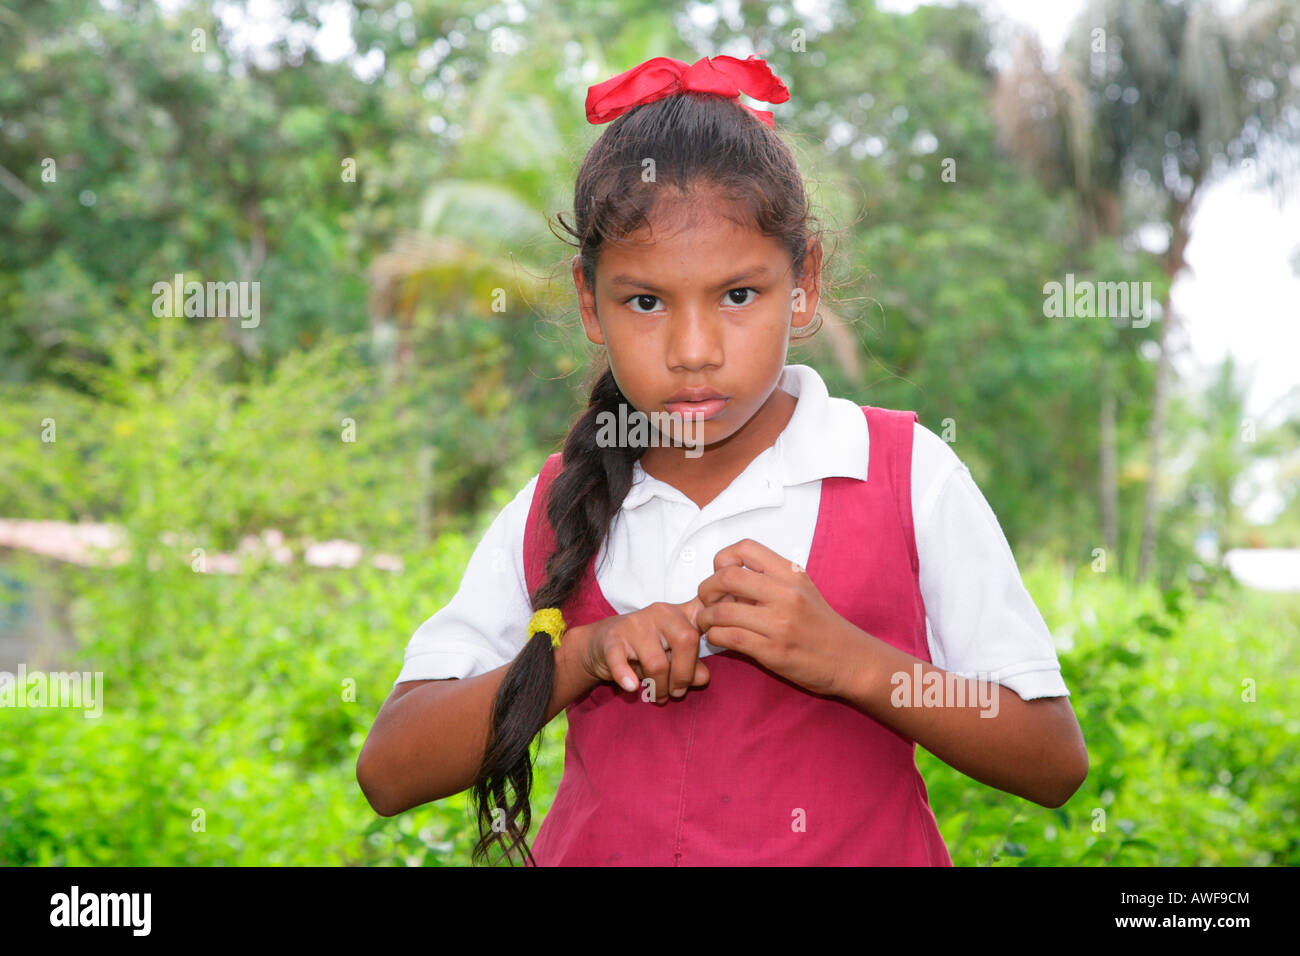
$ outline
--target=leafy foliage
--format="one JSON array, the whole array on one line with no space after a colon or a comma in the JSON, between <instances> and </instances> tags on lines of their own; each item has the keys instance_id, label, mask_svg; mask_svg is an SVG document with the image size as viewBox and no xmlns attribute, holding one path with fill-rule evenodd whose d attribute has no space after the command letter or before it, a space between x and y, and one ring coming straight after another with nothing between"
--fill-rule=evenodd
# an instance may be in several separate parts
<instances>
[{"instance_id":1,"label":"leafy foliage","mask_svg":"<svg viewBox=\"0 0 1300 956\"><path fill-rule=\"evenodd\" d=\"M125 564L58 568L14 552L0 569L22 595L47 595L75 648L62 666L105 673L103 717L60 708L5 711L0 736L0 863L459 865L469 860L471 818L461 796L388 819L376 818L355 783L355 756L391 684L406 637L453 593L478 532L560 441L582 397L573 390L585 359L562 245L544 230L572 199L573 173L597 130L581 112L586 85L653 56L737 52L735 19L703 20L650 0L622 0L594 18L582 3L477 6L438 0L355 2L356 58L326 63L299 40L319 29L320 3L287 4L291 38L256 56L201 2L170 16L153 1L0 0L0 459L0 516L113 522L127 531ZM968 464L993 506L1053 632L1093 760L1089 782L1064 808L1048 811L980 785L919 753L939 822L958 863L1297 863L1296 770L1289 759L1300 613L1294 600L1236 592L1204 568L1195 595L1179 592L1200 522L1222 525L1225 541L1247 535L1232 499L1242 469L1295 447L1295 416L1241 446L1240 390L1229 374L1200 401L1173 402L1167 440L1200 456L1165 500L1162 590L1124 584L1136 543L1152 373L1149 330L1046 317L1043 284L1066 276L1169 285L1158 261L1115 238L1087 243L1075 204L1020 172L999 144L989 106L989 28L974 7L922 8L904 17L852 0L819 17L777 2L740 27L792 89L776 123L795 148L828 234L827 299L849 332L795 347L789 359L817 365L835 396L917 412ZM259 281L263 322L155 315L151 289L181 273L187 281ZM1101 381L1118 395L1119 552L1106 575L1074 568L1096 548ZM327 570L244 551L238 576L195 570L274 528L300 559L307 542L346 537L364 549L355 569ZM1267 43L1243 62L1294 52L1294 32L1267 2L1246 20ZM546 730L535 805L542 817L561 774L563 717ZM1143 92L1140 104L1114 100L1112 132L1165 144L1164 131L1126 126L1160 100ZM1272 97L1260 83L1238 105L1276 120L1296 115L1279 79ZM1300 525L1300 497L1287 487L1285 520L1268 533L1284 544ZM373 565L377 552L401 556L400 574ZM1145 60L1116 60L1116 85Z\"/></svg>"},{"instance_id":2,"label":"leafy foliage","mask_svg":"<svg viewBox=\"0 0 1300 956\"><path fill-rule=\"evenodd\" d=\"M1035 561L1025 569L1025 582L1056 638L1062 671L1089 750L1090 774L1080 790L1061 808L1049 809L977 784L918 747L917 757L941 831L956 863L971 865L1295 865L1300 858L1295 797L1300 780L1288 742L1300 727L1288 705L1300 683L1295 663L1300 623L1300 597L1242 591L1225 575L1198 598L1180 590L1135 589L1113 575L1069 569L1054 561Z\"/></svg>"}]
</instances>

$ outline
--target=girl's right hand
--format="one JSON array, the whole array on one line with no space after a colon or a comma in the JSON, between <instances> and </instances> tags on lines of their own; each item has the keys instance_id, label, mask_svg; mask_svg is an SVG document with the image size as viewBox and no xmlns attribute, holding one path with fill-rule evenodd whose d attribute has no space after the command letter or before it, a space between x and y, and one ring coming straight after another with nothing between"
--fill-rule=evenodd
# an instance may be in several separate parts
<instances>
[{"instance_id":1,"label":"girl's right hand","mask_svg":"<svg viewBox=\"0 0 1300 956\"><path fill-rule=\"evenodd\" d=\"M695 615L704 606L697 596L684 604L655 603L642 610L623 615L612 616L593 623L583 648L582 663L585 671L598 682L614 681L630 692L641 689L643 679L650 679L651 700L659 704L684 695L689 687L704 687L710 679L708 669L698 659L700 633L695 626Z\"/></svg>"}]
</instances>

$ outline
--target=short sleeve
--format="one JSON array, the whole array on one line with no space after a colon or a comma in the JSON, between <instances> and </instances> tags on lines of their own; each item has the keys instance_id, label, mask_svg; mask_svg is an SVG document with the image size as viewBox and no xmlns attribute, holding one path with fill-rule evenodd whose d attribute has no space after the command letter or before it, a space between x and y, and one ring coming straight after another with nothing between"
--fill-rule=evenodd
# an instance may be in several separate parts
<instances>
[{"instance_id":1,"label":"short sleeve","mask_svg":"<svg viewBox=\"0 0 1300 956\"><path fill-rule=\"evenodd\" d=\"M412 680L474 677L512 661L522 647L528 623L532 614L523 566L523 534L538 476L534 476L494 519L478 543L468 563L458 590L449 602L420 625L407 644L404 664L394 684Z\"/></svg>"},{"instance_id":2,"label":"short sleeve","mask_svg":"<svg viewBox=\"0 0 1300 956\"><path fill-rule=\"evenodd\" d=\"M993 680L1015 691L1023 699L1068 695L1050 631L1023 582L1009 544L994 513L964 464L942 438L917 423L914 430L913 471L913 504L919 563L920 588L927 612L927 628L932 664L966 677Z\"/></svg>"}]
</instances>

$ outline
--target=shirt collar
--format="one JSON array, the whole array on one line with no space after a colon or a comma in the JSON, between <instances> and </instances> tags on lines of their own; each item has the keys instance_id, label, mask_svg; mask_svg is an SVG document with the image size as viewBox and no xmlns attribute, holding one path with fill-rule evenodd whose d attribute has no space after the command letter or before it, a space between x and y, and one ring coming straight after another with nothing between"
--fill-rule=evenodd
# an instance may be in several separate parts
<instances>
[{"instance_id":1,"label":"shirt collar","mask_svg":"<svg viewBox=\"0 0 1300 956\"><path fill-rule=\"evenodd\" d=\"M779 503L786 487L837 476L866 480L868 473L868 427L861 407L848 400L830 397L824 381L814 368L804 365L786 365L777 387L799 398L792 417L772 446L760 453L746 469L746 473L755 471L759 486L772 490L776 497L771 503ZM623 509L635 508L654 497L680 502L690 502L681 491L645 472L638 461L633 464L633 483L622 505Z\"/></svg>"}]
</instances>

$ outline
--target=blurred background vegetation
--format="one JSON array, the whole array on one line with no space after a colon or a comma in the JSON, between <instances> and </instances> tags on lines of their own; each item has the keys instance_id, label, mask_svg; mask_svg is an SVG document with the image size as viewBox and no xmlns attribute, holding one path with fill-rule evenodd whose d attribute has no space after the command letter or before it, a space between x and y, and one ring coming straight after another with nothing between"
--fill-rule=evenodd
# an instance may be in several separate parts
<instances>
[{"instance_id":1,"label":"blurred background vegetation","mask_svg":"<svg viewBox=\"0 0 1300 956\"><path fill-rule=\"evenodd\" d=\"M1027 36L996 53L987 15L969 5L891 13L859 0L826 5L609 2L281 2L275 28L249 29L251 3L0 1L0 518L120 527L127 545L120 560L78 565L11 548L0 551L7 667L104 671L104 717L58 708L0 711L0 862L11 864L467 864L472 826L462 796L382 820L355 785L355 755L398 670L408 635L451 596L481 530L558 446L584 399L579 387L593 349L579 332L565 246L552 232L585 150L600 132L582 113L586 87L652 57L761 53L792 90L776 126L793 144L830 237L828 322L789 358L818 368L835 396L917 412L966 462L994 508L1054 637L1093 761L1088 782L1055 812L980 785L918 752L940 827L958 864L1300 863L1295 740L1300 595L1246 591L1196 545L1208 533L1219 549L1300 545L1300 389L1284 397L1272 418L1244 425L1245 383L1228 360L1207 385L1180 380L1171 363L1171 284L1183 271L1197 197L1245 163L1276 196L1294 192L1300 165L1300 41L1294 0L1251 0L1229 15L1211 3L1101 0L1083 5L1057 65ZM1044 285L1075 280L1152 283L1158 309L1150 324L1045 315ZM258 281L261 319L156 315L155 282ZM1263 462L1285 506L1266 527L1246 522L1242 489ZM546 731L535 807L547 807L562 768L563 717ZM311 45L326 18L350 18L355 56L326 59ZM349 541L364 555L345 569L304 561L313 544ZM214 573L215 555L239 552L237 573Z\"/></svg>"}]
</instances>

